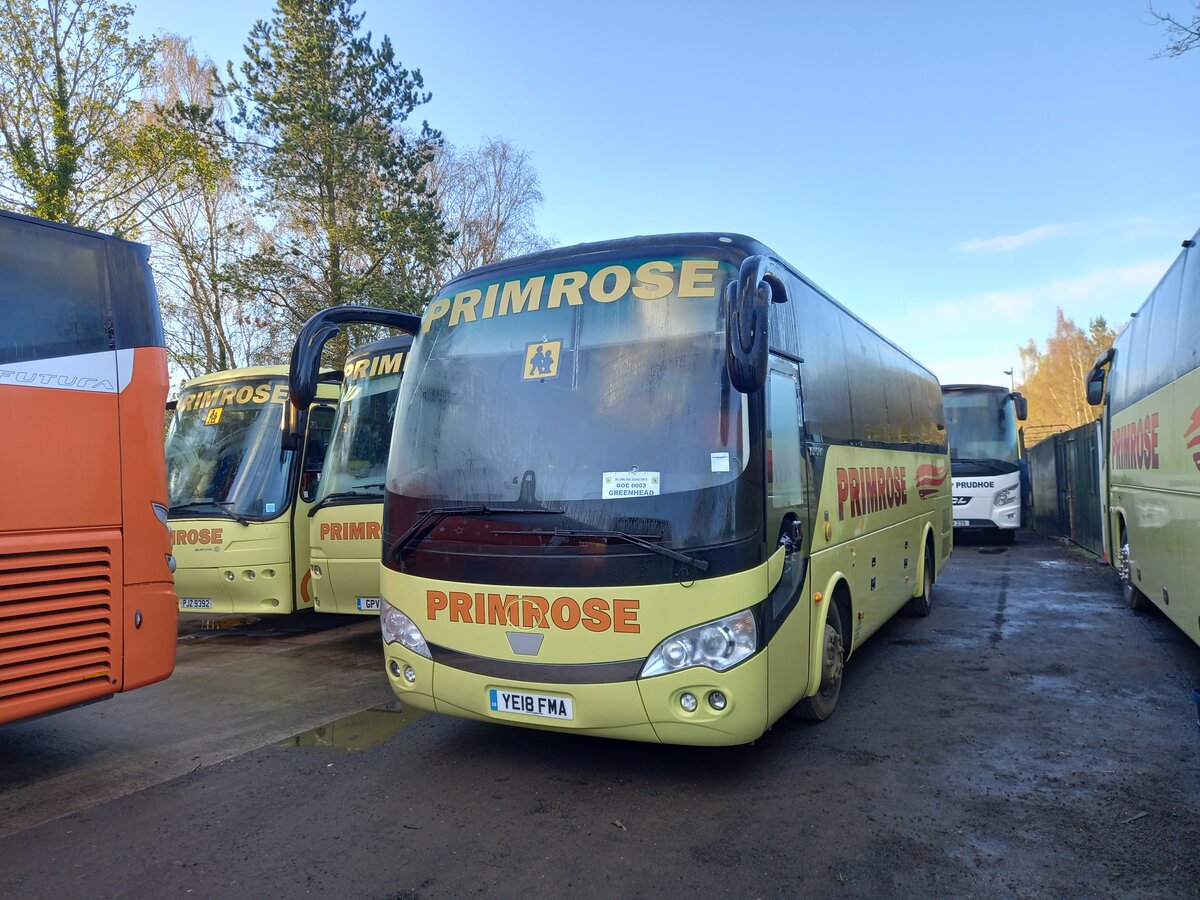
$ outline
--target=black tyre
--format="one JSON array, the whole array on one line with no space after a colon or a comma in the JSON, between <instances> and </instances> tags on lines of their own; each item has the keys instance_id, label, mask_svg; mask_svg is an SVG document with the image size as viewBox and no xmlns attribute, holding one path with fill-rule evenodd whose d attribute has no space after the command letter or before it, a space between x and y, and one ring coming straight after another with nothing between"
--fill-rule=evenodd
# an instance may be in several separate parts
<instances>
[{"instance_id":1,"label":"black tyre","mask_svg":"<svg viewBox=\"0 0 1200 900\"><path fill-rule=\"evenodd\" d=\"M1152 608L1152 604L1148 597L1133 584L1130 557L1130 548L1126 532L1122 529L1121 535L1120 558L1120 573L1122 584L1124 601L1130 609L1139 612L1147 612Z\"/></svg>"},{"instance_id":2,"label":"black tyre","mask_svg":"<svg viewBox=\"0 0 1200 900\"><path fill-rule=\"evenodd\" d=\"M802 699L793 710L794 715L808 720L823 721L832 714L837 705L843 678L845 660L844 643L844 628L837 602L831 597L825 629L825 639L822 646L822 679L820 687L816 694Z\"/></svg>"},{"instance_id":3,"label":"black tyre","mask_svg":"<svg viewBox=\"0 0 1200 900\"><path fill-rule=\"evenodd\" d=\"M926 617L930 615L932 603L934 562L932 552L927 544L925 551L922 580L922 591L920 595L911 599L906 606L906 612L911 615L919 617Z\"/></svg>"}]
</instances>

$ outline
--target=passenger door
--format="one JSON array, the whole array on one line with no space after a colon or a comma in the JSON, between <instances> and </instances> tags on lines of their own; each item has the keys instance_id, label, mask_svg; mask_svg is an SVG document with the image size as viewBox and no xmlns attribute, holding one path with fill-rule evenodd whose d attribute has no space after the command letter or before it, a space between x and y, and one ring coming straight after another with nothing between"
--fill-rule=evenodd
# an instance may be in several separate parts
<instances>
[{"instance_id":1,"label":"passenger door","mask_svg":"<svg viewBox=\"0 0 1200 900\"><path fill-rule=\"evenodd\" d=\"M802 526L806 539L811 524L808 519L808 481L803 453L802 412L798 365L790 360L772 354L767 383L767 539L777 541L781 535L785 518L795 519Z\"/></svg>"},{"instance_id":2,"label":"passenger door","mask_svg":"<svg viewBox=\"0 0 1200 900\"><path fill-rule=\"evenodd\" d=\"M304 445L299 486L293 509L293 564L295 609L309 609L313 607L313 596L310 586L310 525L308 513L315 499L321 471L331 436L335 411L334 407L322 404L314 404L309 408L306 438Z\"/></svg>"},{"instance_id":3,"label":"passenger door","mask_svg":"<svg viewBox=\"0 0 1200 900\"><path fill-rule=\"evenodd\" d=\"M776 543L770 552L777 553L779 540L786 539L792 546L785 551L782 572L772 584L764 612L764 640L769 641L768 668L768 689L769 719L774 721L808 692L812 616L807 586L811 525L809 512L808 469L804 453L803 419L798 364L791 360L771 354L766 387L766 502L767 540Z\"/></svg>"}]
</instances>

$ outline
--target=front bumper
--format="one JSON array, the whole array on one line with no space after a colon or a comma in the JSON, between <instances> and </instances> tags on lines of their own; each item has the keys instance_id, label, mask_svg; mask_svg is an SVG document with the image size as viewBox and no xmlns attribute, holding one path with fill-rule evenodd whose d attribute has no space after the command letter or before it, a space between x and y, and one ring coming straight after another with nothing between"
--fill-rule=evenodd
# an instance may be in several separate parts
<instances>
[{"instance_id":1,"label":"front bumper","mask_svg":"<svg viewBox=\"0 0 1200 900\"><path fill-rule=\"evenodd\" d=\"M700 666L660 676L613 683L561 683L517 682L465 671L431 661L397 644L384 645L389 682L406 706L472 719L524 727L638 741L696 745L732 745L752 742L765 731L767 717L766 698L767 649L723 673ZM512 690L573 700L574 718L568 721L492 710L489 699L491 689ZM726 698L725 709L715 710L708 699L712 691L720 691ZM679 700L686 691L698 699L696 710L687 712ZM410 666L415 677L410 683L402 673Z\"/></svg>"}]
</instances>

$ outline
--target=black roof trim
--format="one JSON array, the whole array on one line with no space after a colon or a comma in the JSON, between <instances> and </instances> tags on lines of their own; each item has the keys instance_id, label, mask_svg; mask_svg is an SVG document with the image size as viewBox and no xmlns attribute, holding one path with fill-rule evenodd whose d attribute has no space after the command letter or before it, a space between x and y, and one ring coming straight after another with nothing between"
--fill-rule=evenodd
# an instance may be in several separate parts
<instances>
[{"instance_id":1,"label":"black roof trim","mask_svg":"<svg viewBox=\"0 0 1200 900\"><path fill-rule=\"evenodd\" d=\"M352 348L347 355L347 361L384 352L409 349L414 339L413 335L405 334L400 334L378 340Z\"/></svg>"},{"instance_id":2,"label":"black roof trim","mask_svg":"<svg viewBox=\"0 0 1200 900\"><path fill-rule=\"evenodd\" d=\"M9 210L0 209L0 217L7 218L35 225L49 227L81 235L109 241L116 241L142 248L148 256L152 249L145 244L102 232L43 219L38 217Z\"/></svg>"}]
</instances>

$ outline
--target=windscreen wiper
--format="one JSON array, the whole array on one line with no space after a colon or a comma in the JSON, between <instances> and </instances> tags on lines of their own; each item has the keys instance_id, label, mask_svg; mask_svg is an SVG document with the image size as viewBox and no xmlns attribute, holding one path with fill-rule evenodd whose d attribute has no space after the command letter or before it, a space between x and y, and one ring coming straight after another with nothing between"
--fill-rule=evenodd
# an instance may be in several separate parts
<instances>
[{"instance_id":1,"label":"windscreen wiper","mask_svg":"<svg viewBox=\"0 0 1200 900\"><path fill-rule=\"evenodd\" d=\"M354 488L329 494L323 497L311 507L308 513L310 518L320 509L332 501L341 500L357 500L363 502L382 500L382 493L369 489L386 487L383 482L359 485Z\"/></svg>"},{"instance_id":2,"label":"windscreen wiper","mask_svg":"<svg viewBox=\"0 0 1200 900\"><path fill-rule=\"evenodd\" d=\"M552 529L554 530L543 530L497 531L496 534L526 535L552 537L587 538L614 538L625 541L664 557L687 564L701 571L706 571L710 566L708 561L673 550L650 541L641 536L618 531Z\"/></svg>"},{"instance_id":3,"label":"windscreen wiper","mask_svg":"<svg viewBox=\"0 0 1200 900\"><path fill-rule=\"evenodd\" d=\"M483 516L511 514L546 514L563 515L565 511L545 508L501 507L491 507L484 505L468 505L453 507L437 507L419 511L418 517L408 529L387 549L386 558L403 560L405 553L431 530L440 521L448 515Z\"/></svg>"},{"instance_id":4,"label":"windscreen wiper","mask_svg":"<svg viewBox=\"0 0 1200 900\"><path fill-rule=\"evenodd\" d=\"M232 510L229 503L212 499L203 499L172 505L169 509L170 514L182 510L203 507L214 507L222 511L226 517L230 518L245 526L250 524L249 520Z\"/></svg>"}]
</instances>

